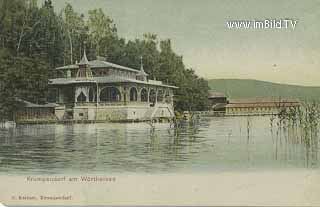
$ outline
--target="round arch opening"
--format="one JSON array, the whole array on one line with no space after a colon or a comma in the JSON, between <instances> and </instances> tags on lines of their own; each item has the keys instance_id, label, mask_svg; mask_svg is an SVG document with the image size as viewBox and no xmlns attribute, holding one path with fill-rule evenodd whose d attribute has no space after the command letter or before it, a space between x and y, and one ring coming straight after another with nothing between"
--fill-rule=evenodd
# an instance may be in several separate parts
<instances>
[{"instance_id":1,"label":"round arch opening","mask_svg":"<svg viewBox=\"0 0 320 207\"><path fill-rule=\"evenodd\" d=\"M148 93L146 89L144 88L142 88L141 91L141 102L148 102Z\"/></svg>"},{"instance_id":2,"label":"round arch opening","mask_svg":"<svg viewBox=\"0 0 320 207\"><path fill-rule=\"evenodd\" d=\"M134 87L133 86L130 90L130 101L137 101L138 94L137 93L137 89Z\"/></svg>"},{"instance_id":3,"label":"round arch opening","mask_svg":"<svg viewBox=\"0 0 320 207\"><path fill-rule=\"evenodd\" d=\"M105 102L117 102L121 101L121 95L119 90L115 87L106 87L102 89L100 93L100 101Z\"/></svg>"},{"instance_id":4,"label":"round arch opening","mask_svg":"<svg viewBox=\"0 0 320 207\"><path fill-rule=\"evenodd\" d=\"M149 101L153 106L156 102L157 98L156 91L153 89L151 89L149 93Z\"/></svg>"}]
</instances>

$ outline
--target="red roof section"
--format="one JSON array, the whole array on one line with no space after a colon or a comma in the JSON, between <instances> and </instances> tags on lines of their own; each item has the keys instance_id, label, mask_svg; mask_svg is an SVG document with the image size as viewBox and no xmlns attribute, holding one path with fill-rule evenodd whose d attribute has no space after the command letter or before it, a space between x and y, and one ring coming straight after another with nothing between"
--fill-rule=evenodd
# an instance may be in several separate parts
<instances>
[{"instance_id":1,"label":"red roof section","mask_svg":"<svg viewBox=\"0 0 320 207\"><path fill-rule=\"evenodd\" d=\"M238 107L291 107L300 106L300 104L298 100L294 99L288 99L270 98L252 98L248 99L233 99L228 102L230 103L226 105L227 108Z\"/></svg>"}]
</instances>

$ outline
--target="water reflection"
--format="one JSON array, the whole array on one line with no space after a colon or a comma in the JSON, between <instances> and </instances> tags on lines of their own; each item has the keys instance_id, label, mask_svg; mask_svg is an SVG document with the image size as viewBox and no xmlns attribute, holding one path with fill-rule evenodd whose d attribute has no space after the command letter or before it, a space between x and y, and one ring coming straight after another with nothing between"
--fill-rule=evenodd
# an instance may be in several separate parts
<instances>
[{"instance_id":1,"label":"water reflection","mask_svg":"<svg viewBox=\"0 0 320 207\"><path fill-rule=\"evenodd\" d=\"M289 125L274 118L266 117L217 117L215 118L203 118L198 123L184 124L177 128L171 128L169 124L157 124L153 127L145 123L136 123L118 124L112 123L61 125L27 125L8 130L0 129L0 172L5 173L68 173L135 172L203 172L217 170L277 169L290 168L319 168L318 155L318 130L306 131L297 125Z\"/></svg>"}]
</instances>

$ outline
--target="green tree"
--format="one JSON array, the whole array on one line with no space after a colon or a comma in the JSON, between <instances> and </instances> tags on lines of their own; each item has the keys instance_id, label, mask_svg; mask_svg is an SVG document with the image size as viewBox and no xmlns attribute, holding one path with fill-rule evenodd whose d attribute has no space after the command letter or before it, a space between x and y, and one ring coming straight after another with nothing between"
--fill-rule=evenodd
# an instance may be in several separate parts
<instances>
[{"instance_id":1,"label":"green tree","mask_svg":"<svg viewBox=\"0 0 320 207\"><path fill-rule=\"evenodd\" d=\"M100 9L96 9L88 11L89 15L87 25L88 25L89 33L90 48L94 49L96 55L101 56L108 57L111 52L110 47L114 41L117 41L117 31L116 27L111 18L105 15L101 8Z\"/></svg>"},{"instance_id":2,"label":"green tree","mask_svg":"<svg viewBox=\"0 0 320 207\"><path fill-rule=\"evenodd\" d=\"M13 113L19 105L18 99L28 100L37 103L44 102L46 96L48 75L51 66L60 65L61 55L59 58L59 42L57 26L57 17L54 12L50 1L46 1L43 7L39 9L35 0L14 0L10 1L1 2L1 8L2 13L1 20L0 38L2 43L0 51L0 115L1 119L13 119Z\"/></svg>"},{"instance_id":3,"label":"green tree","mask_svg":"<svg viewBox=\"0 0 320 207\"><path fill-rule=\"evenodd\" d=\"M43 103L45 100L47 88L47 71L48 65L44 62L39 60L38 56L28 57L14 57L5 49L1 49L0 52L0 107L0 115L1 119L13 119L13 113L19 105L18 99L27 100L36 103Z\"/></svg>"},{"instance_id":4,"label":"green tree","mask_svg":"<svg viewBox=\"0 0 320 207\"><path fill-rule=\"evenodd\" d=\"M159 40L156 34L146 33L141 39L127 40L118 36L116 26L111 18L100 9L95 9L88 12L88 18L86 22L83 14L79 15L69 3L58 16L54 11L51 0L45 0L43 5L39 8L36 0L0 0L0 119L13 119L12 112L20 105L16 102L18 98L37 103L43 103L47 95L47 79L53 76L53 68L62 65L73 64L82 57L83 49L88 48L89 59L93 59L97 56L105 56L108 61L138 69L140 68L140 57L142 56L145 71L149 74L149 78L163 81L164 83L178 86L174 102L176 110L204 110L208 108L207 93L209 88L207 81L197 76L193 69L187 69L183 62L183 57L176 54L172 47L171 39Z\"/></svg>"},{"instance_id":5,"label":"green tree","mask_svg":"<svg viewBox=\"0 0 320 207\"><path fill-rule=\"evenodd\" d=\"M64 31L63 33L64 35L65 43L69 47L65 47L64 58L64 63L67 64L74 64L76 60L80 59L82 55L82 52L85 46L85 43L88 37L88 29L85 23L84 19L84 15L80 15L76 12L74 11L73 7L69 4L67 4L62 13L61 16L63 20L62 27Z\"/></svg>"}]
</instances>

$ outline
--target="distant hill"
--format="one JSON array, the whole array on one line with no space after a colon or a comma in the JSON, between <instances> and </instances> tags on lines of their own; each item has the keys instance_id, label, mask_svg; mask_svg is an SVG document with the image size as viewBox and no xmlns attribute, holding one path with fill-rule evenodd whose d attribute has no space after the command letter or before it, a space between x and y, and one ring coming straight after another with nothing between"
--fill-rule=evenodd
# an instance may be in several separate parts
<instances>
[{"instance_id":1,"label":"distant hill","mask_svg":"<svg viewBox=\"0 0 320 207\"><path fill-rule=\"evenodd\" d=\"M293 85L273 83L271 82L262 81L246 79L212 79L208 81L209 85L212 90L225 93L229 98L242 98L265 97L271 97L292 98L296 98L302 101L315 101L320 102L320 87L313 87Z\"/></svg>"}]
</instances>

